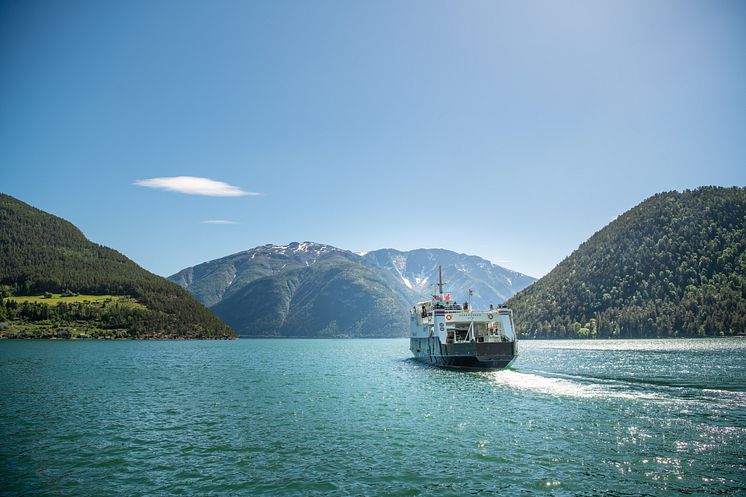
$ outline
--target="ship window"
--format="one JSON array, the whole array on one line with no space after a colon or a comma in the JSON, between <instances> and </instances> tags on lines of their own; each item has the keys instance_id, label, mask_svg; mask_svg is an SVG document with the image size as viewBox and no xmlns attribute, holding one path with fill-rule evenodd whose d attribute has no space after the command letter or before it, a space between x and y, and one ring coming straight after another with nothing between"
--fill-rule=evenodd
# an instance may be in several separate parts
<instances>
[{"instance_id":1,"label":"ship window","mask_svg":"<svg viewBox=\"0 0 746 497\"><path fill-rule=\"evenodd\" d=\"M511 341L515 339L514 332L510 320L510 316L507 314L500 314L500 320L504 330L504 335Z\"/></svg>"}]
</instances>

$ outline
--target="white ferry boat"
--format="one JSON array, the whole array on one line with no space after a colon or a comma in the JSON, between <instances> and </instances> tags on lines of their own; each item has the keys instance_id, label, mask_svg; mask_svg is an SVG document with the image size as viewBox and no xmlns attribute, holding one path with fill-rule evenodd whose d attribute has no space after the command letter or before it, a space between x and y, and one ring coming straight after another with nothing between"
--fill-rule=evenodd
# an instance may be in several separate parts
<instances>
[{"instance_id":1,"label":"white ferry boat","mask_svg":"<svg viewBox=\"0 0 746 497\"><path fill-rule=\"evenodd\" d=\"M473 311L466 302L462 305L455 302L450 295L443 291L444 285L441 266L439 269L438 295L433 295L432 300L419 302L410 310L410 349L416 359L432 365L464 369L503 369L508 367L517 356L517 342L513 320L512 311L505 306L499 305L484 311Z\"/></svg>"}]
</instances>

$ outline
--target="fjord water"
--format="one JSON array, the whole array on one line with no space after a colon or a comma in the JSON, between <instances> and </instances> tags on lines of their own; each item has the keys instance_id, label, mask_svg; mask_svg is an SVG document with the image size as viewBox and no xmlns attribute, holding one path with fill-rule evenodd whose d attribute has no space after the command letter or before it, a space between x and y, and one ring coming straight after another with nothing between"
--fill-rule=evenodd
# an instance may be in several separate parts
<instances>
[{"instance_id":1,"label":"fjord water","mask_svg":"<svg viewBox=\"0 0 746 497\"><path fill-rule=\"evenodd\" d=\"M498 372L459 372L424 366L410 359L407 340L244 340L228 342L186 341L7 341L0 343L0 495L496 495L739 495L746 490L746 339L522 342L513 370Z\"/></svg>"}]
</instances>

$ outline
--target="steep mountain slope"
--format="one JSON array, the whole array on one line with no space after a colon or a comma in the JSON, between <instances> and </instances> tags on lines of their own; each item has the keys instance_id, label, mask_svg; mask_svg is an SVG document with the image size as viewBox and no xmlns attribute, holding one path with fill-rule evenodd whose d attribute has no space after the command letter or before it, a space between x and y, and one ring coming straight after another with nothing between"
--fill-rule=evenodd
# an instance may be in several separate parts
<instances>
[{"instance_id":1,"label":"steep mountain slope","mask_svg":"<svg viewBox=\"0 0 746 497\"><path fill-rule=\"evenodd\" d=\"M211 306L239 292L247 285L260 278L309 266L320 260L332 260L347 261L356 260L358 256L348 251L341 250L331 246L309 242L299 243L295 242L286 246L272 245L265 245L181 270L168 278L186 289L205 305Z\"/></svg>"},{"instance_id":2,"label":"steep mountain slope","mask_svg":"<svg viewBox=\"0 0 746 497\"><path fill-rule=\"evenodd\" d=\"M438 265L442 265L448 291L460 300L468 299L468 290L472 289L473 294L471 298L472 305L476 308L486 308L491 304L503 303L514 294L531 284L535 279L517 272L503 268L477 256L472 256L441 249L419 249L405 252L392 249L382 249L365 254L364 259L366 264L383 269L392 276L397 283L408 290L417 298L427 298L435 292L435 285L438 280Z\"/></svg>"},{"instance_id":3,"label":"steep mountain slope","mask_svg":"<svg viewBox=\"0 0 746 497\"><path fill-rule=\"evenodd\" d=\"M32 207L8 195L0 194L0 283L4 295L36 295L46 292L58 293L64 291L98 295L129 296L137 300L135 305L93 305L84 303L49 305L39 302L19 304L2 299L0 306L0 320L11 319L19 321L43 321L53 324L92 322L99 329L116 328L123 336L144 337L233 337L230 329L182 288L141 268L121 254L111 249L91 242L71 223Z\"/></svg>"},{"instance_id":4,"label":"steep mountain slope","mask_svg":"<svg viewBox=\"0 0 746 497\"><path fill-rule=\"evenodd\" d=\"M211 308L242 336L296 336L313 337L336 336L401 336L407 329L407 310L390 291L383 280L370 270L354 262L337 260L322 260L306 267L293 269L254 280Z\"/></svg>"},{"instance_id":5,"label":"steep mountain slope","mask_svg":"<svg viewBox=\"0 0 746 497\"><path fill-rule=\"evenodd\" d=\"M591 237L547 275L508 301L514 311L519 332L528 337L602 337L709 336L738 334L746 330L746 189L706 187L692 191L660 193L646 200L621 216Z\"/></svg>"}]
</instances>

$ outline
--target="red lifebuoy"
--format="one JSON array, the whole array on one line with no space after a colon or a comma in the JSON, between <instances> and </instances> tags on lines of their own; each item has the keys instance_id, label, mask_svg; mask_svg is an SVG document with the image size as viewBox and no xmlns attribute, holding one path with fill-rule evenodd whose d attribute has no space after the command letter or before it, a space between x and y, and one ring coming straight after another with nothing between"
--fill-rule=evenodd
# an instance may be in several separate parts
<instances>
[{"instance_id":1,"label":"red lifebuoy","mask_svg":"<svg viewBox=\"0 0 746 497\"><path fill-rule=\"evenodd\" d=\"M450 321L452 319L452 315L450 314L446 314L446 320Z\"/></svg>"}]
</instances>

